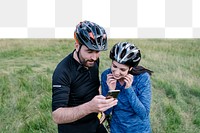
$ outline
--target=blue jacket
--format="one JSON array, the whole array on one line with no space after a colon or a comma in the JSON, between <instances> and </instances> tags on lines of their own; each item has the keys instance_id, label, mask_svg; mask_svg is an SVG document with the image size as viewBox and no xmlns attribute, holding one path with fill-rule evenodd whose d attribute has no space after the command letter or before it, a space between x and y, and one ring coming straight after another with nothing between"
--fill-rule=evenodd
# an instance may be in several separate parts
<instances>
[{"instance_id":1,"label":"blue jacket","mask_svg":"<svg viewBox=\"0 0 200 133\"><path fill-rule=\"evenodd\" d=\"M151 88L150 75L146 72L144 73L133 77L134 79L131 87L126 89L125 90L125 85L121 86L119 82L117 82L116 87L117 90L120 90L120 92L117 99L118 99L118 104L112 108L104 112L107 114L107 115L111 113L112 110L111 128L110 126L111 133L151 133L150 119L150 115L151 95ZM111 73L111 69L107 69L102 73L101 78L102 93L105 97L109 89L106 83L107 78L107 74Z\"/></svg>"}]
</instances>

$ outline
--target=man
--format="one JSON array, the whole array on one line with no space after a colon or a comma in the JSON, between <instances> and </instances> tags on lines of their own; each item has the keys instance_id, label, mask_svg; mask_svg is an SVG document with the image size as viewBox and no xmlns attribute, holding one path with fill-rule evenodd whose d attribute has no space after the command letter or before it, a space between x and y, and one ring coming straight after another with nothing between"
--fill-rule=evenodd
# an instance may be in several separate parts
<instances>
[{"instance_id":1,"label":"man","mask_svg":"<svg viewBox=\"0 0 200 133\"><path fill-rule=\"evenodd\" d=\"M107 99L103 96L99 94L100 81L99 80L99 71L98 69L99 65L99 61L100 51L107 50L107 36L105 30L100 26L92 22L88 21L84 21L79 23L76 27L74 34L75 44L75 50L62 60L57 66L53 74L52 81L52 115L53 119L58 125L58 132L61 133L106 133L106 131L102 124L101 125L97 116L98 112L102 112L116 105L118 100L111 98L112 99Z\"/></svg>"}]
</instances>

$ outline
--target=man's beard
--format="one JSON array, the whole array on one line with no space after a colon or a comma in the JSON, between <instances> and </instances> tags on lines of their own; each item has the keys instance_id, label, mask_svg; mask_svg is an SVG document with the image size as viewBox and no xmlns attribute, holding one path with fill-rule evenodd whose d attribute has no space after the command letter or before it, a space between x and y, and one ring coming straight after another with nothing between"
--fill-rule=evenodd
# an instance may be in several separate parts
<instances>
[{"instance_id":1,"label":"man's beard","mask_svg":"<svg viewBox=\"0 0 200 133\"><path fill-rule=\"evenodd\" d=\"M94 63L98 60L89 59L91 60L87 59L84 59L80 53L79 54L79 60L81 64L85 67L89 67L87 68L92 67L96 64Z\"/></svg>"},{"instance_id":2,"label":"man's beard","mask_svg":"<svg viewBox=\"0 0 200 133\"><path fill-rule=\"evenodd\" d=\"M83 66L88 67L93 67L96 61L94 60L82 60L82 62Z\"/></svg>"}]
</instances>

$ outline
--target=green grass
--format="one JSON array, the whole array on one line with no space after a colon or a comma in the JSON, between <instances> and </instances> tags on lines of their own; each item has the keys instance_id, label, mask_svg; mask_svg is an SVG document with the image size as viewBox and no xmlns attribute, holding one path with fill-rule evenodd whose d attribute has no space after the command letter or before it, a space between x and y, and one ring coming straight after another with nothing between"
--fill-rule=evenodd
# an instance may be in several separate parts
<instances>
[{"instance_id":1,"label":"green grass","mask_svg":"<svg viewBox=\"0 0 200 133\"><path fill-rule=\"evenodd\" d=\"M57 128L51 117L51 76L58 62L61 60L74 49L74 40L50 39L1 39L0 42L0 121L0 129L2 133L8 133L12 132L21 133L53 133L57 132ZM122 40L116 39L114 40L109 40L109 46L107 51L101 53L100 73L107 68L110 67L109 51L113 44L119 41L128 41L136 44L141 49L142 55L141 65L142 65L154 71L152 78L152 94L151 117L151 124L154 133L199 133L200 129L200 57L200 39L126 39Z\"/></svg>"}]
</instances>

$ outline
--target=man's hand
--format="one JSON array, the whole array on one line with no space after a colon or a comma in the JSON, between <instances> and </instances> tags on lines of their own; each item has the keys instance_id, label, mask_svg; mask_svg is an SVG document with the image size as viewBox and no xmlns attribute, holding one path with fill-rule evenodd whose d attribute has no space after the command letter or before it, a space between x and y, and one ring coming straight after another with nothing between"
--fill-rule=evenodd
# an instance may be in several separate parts
<instances>
[{"instance_id":1,"label":"man's hand","mask_svg":"<svg viewBox=\"0 0 200 133\"><path fill-rule=\"evenodd\" d=\"M114 98L108 99L105 97L101 95L97 95L90 101L81 105L74 107L63 107L59 108L52 112L53 119L57 124L70 123L78 120L91 113L97 112L103 112L112 107L116 105L117 104L117 100L114 100Z\"/></svg>"},{"instance_id":2,"label":"man's hand","mask_svg":"<svg viewBox=\"0 0 200 133\"><path fill-rule=\"evenodd\" d=\"M105 99L107 98L101 95L98 95L96 96L89 102L88 103L88 108L90 108L89 110L92 112L103 112L112 107L116 105L117 105L118 100L113 98L107 99Z\"/></svg>"}]
</instances>

